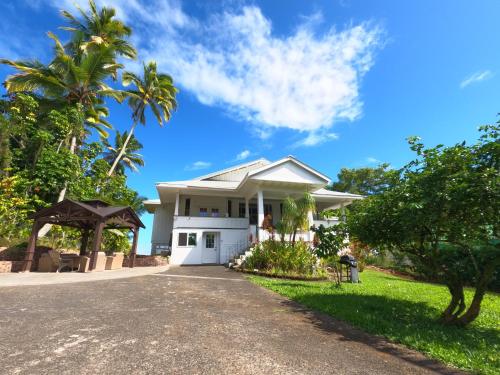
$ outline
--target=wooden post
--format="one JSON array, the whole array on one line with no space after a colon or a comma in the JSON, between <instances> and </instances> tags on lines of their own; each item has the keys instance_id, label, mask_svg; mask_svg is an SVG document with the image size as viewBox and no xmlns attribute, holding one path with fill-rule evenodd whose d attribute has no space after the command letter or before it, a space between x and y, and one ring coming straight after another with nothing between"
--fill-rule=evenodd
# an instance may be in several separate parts
<instances>
[{"instance_id":1,"label":"wooden post","mask_svg":"<svg viewBox=\"0 0 500 375\"><path fill-rule=\"evenodd\" d=\"M139 232L139 227L135 227L137 228L132 229L133 233L133 241L129 259L129 267L132 268L134 267L135 263L135 262L137 247Z\"/></svg>"},{"instance_id":2,"label":"wooden post","mask_svg":"<svg viewBox=\"0 0 500 375\"><path fill-rule=\"evenodd\" d=\"M89 229L84 229L82 235L82 237L80 249L80 256L84 256L86 253L89 237Z\"/></svg>"},{"instance_id":3,"label":"wooden post","mask_svg":"<svg viewBox=\"0 0 500 375\"><path fill-rule=\"evenodd\" d=\"M22 270L22 272L30 272L31 267L35 250L38 233L41 228L41 226L39 222L35 220L35 221L33 225L31 234L29 238L28 245L26 250L24 262Z\"/></svg>"},{"instance_id":4,"label":"wooden post","mask_svg":"<svg viewBox=\"0 0 500 375\"><path fill-rule=\"evenodd\" d=\"M102 234L104 227L105 223L101 221L97 221L95 229L94 232L94 236L93 240L91 257L90 258L89 271L91 271L96 268L94 267L96 266L98 253L100 249L101 245L102 238Z\"/></svg>"}]
</instances>

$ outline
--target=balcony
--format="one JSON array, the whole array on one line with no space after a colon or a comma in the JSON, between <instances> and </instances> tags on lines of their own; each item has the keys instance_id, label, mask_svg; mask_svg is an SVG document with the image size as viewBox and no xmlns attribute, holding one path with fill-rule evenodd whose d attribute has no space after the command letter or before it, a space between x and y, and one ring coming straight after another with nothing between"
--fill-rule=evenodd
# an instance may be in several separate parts
<instances>
[{"instance_id":1,"label":"balcony","mask_svg":"<svg viewBox=\"0 0 500 375\"><path fill-rule=\"evenodd\" d=\"M225 229L248 229L249 225L249 218L219 217L206 217L184 216L174 216L173 228L188 228Z\"/></svg>"}]
</instances>

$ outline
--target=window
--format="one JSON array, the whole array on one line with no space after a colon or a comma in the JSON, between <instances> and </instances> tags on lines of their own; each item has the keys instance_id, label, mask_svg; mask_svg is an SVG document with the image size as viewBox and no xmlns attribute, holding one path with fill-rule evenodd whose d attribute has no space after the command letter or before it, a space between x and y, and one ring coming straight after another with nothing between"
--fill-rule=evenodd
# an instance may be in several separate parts
<instances>
[{"instance_id":1,"label":"window","mask_svg":"<svg viewBox=\"0 0 500 375\"><path fill-rule=\"evenodd\" d=\"M196 246L196 233L189 233L188 238L188 246Z\"/></svg>"},{"instance_id":2,"label":"window","mask_svg":"<svg viewBox=\"0 0 500 375\"><path fill-rule=\"evenodd\" d=\"M211 216L214 217L219 217L219 209L217 208L212 208L211 211Z\"/></svg>"},{"instance_id":3,"label":"window","mask_svg":"<svg viewBox=\"0 0 500 375\"><path fill-rule=\"evenodd\" d=\"M200 208L199 211L199 216L202 217L207 217L208 215L208 209L206 208Z\"/></svg>"},{"instance_id":4,"label":"window","mask_svg":"<svg viewBox=\"0 0 500 375\"><path fill-rule=\"evenodd\" d=\"M178 236L178 246L196 246L197 241L197 237L196 233L179 233Z\"/></svg>"},{"instance_id":5,"label":"window","mask_svg":"<svg viewBox=\"0 0 500 375\"><path fill-rule=\"evenodd\" d=\"M264 216L266 216L270 214L272 215L272 204L264 204Z\"/></svg>"},{"instance_id":6,"label":"window","mask_svg":"<svg viewBox=\"0 0 500 375\"><path fill-rule=\"evenodd\" d=\"M185 203L185 207L184 216L190 216L190 198L186 198Z\"/></svg>"},{"instance_id":7,"label":"window","mask_svg":"<svg viewBox=\"0 0 500 375\"><path fill-rule=\"evenodd\" d=\"M227 202L227 215L228 217L232 217L232 202L233 201L229 200Z\"/></svg>"},{"instance_id":8,"label":"window","mask_svg":"<svg viewBox=\"0 0 500 375\"><path fill-rule=\"evenodd\" d=\"M206 236L206 242L205 247L208 249L215 248L215 234L213 233L207 233Z\"/></svg>"},{"instance_id":9,"label":"window","mask_svg":"<svg viewBox=\"0 0 500 375\"><path fill-rule=\"evenodd\" d=\"M238 214L239 218L244 218L245 216L245 203L239 203L238 210Z\"/></svg>"},{"instance_id":10,"label":"window","mask_svg":"<svg viewBox=\"0 0 500 375\"><path fill-rule=\"evenodd\" d=\"M252 203L250 204L249 205L249 220L250 224L255 225L257 224L258 219L257 204L253 203Z\"/></svg>"},{"instance_id":11,"label":"window","mask_svg":"<svg viewBox=\"0 0 500 375\"><path fill-rule=\"evenodd\" d=\"M187 233L179 233L178 238L178 246L187 246Z\"/></svg>"}]
</instances>

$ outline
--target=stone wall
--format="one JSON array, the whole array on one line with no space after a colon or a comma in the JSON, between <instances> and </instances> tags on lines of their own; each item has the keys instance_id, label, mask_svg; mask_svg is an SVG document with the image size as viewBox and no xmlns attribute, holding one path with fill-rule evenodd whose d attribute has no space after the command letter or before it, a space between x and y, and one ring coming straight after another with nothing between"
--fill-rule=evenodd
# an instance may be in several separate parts
<instances>
[{"instance_id":1,"label":"stone wall","mask_svg":"<svg viewBox=\"0 0 500 375\"><path fill-rule=\"evenodd\" d=\"M146 267L163 266L168 265L168 258L160 256L142 256L138 255L136 257L134 266L137 267ZM128 267L129 265L129 259L130 258L126 257L123 262L123 267Z\"/></svg>"}]
</instances>

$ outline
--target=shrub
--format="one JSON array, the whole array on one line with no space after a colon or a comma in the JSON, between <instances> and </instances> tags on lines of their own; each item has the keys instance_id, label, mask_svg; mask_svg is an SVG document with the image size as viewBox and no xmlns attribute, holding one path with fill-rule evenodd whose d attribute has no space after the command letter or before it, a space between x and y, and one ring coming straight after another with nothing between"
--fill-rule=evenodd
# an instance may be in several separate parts
<instances>
[{"instance_id":1,"label":"shrub","mask_svg":"<svg viewBox=\"0 0 500 375\"><path fill-rule=\"evenodd\" d=\"M244 267L249 270L255 269L275 275L311 277L322 276L325 272L317 267L317 258L312 252L307 244L303 241L299 241L293 245L288 242L284 242L268 240L256 245L251 256L246 258Z\"/></svg>"}]
</instances>

